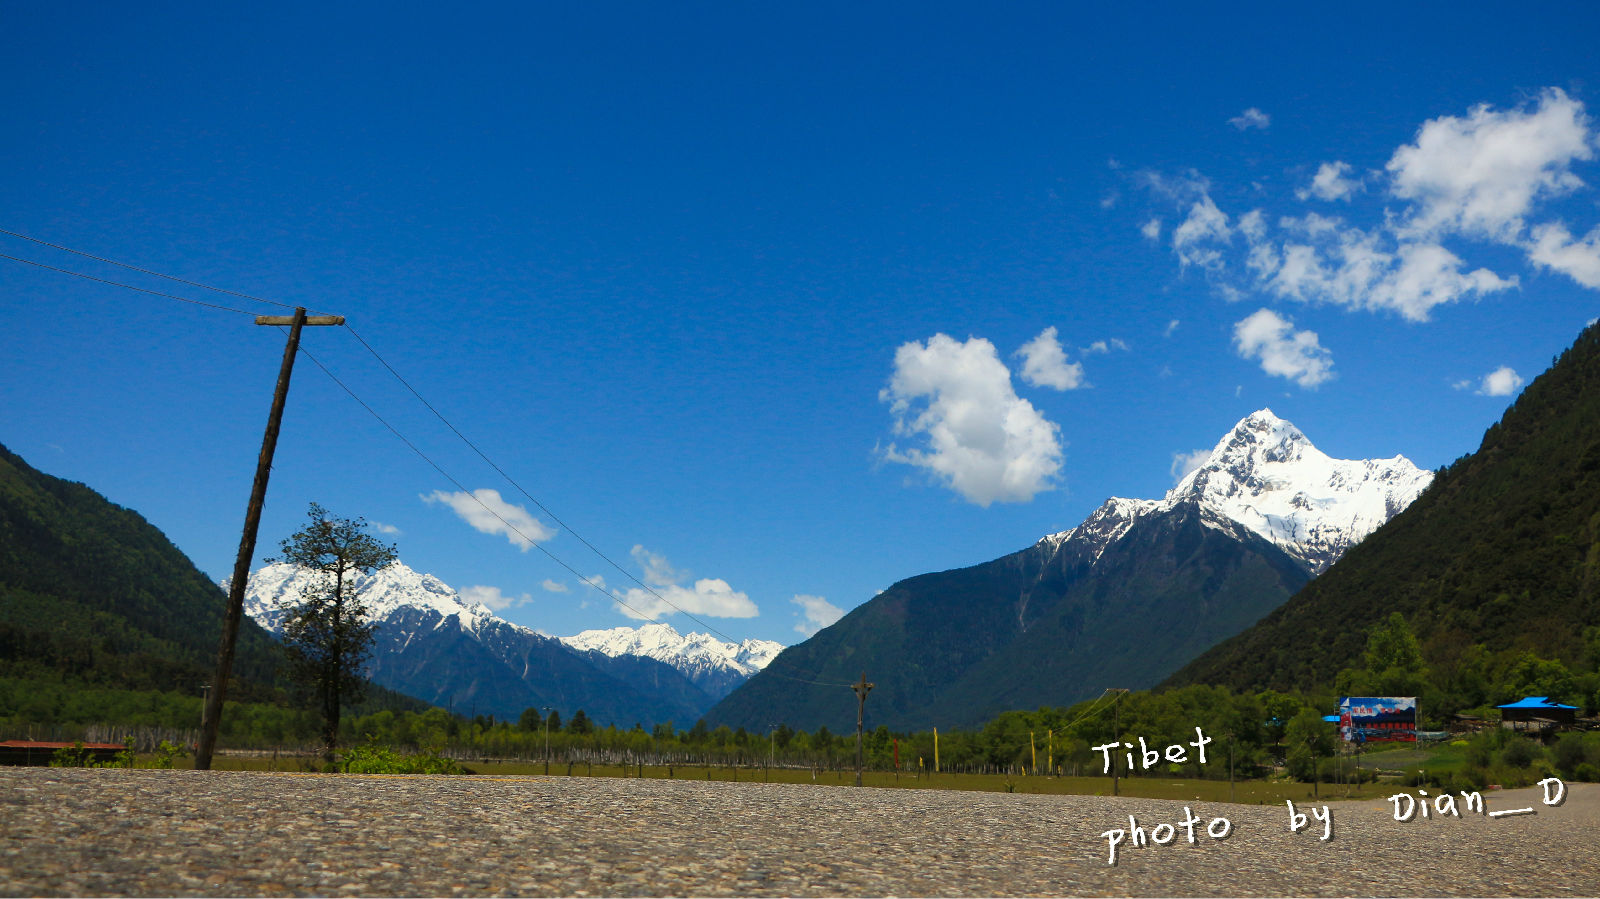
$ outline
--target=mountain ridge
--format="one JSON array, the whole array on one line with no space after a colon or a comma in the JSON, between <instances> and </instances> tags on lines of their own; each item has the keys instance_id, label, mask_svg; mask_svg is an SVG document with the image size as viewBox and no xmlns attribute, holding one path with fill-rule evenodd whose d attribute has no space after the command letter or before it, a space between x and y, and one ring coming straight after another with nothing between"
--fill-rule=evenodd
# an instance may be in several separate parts
<instances>
[{"instance_id":1,"label":"mountain ridge","mask_svg":"<svg viewBox=\"0 0 1600 899\"><path fill-rule=\"evenodd\" d=\"M1074 702L1109 686L1150 687L1184 662L1271 611L1423 489L1432 476L1400 456L1385 460L1334 460L1319 452L1297 428L1264 409L1243 418L1219 442L1205 461L1159 500L1109 499L1076 526L992 562L904 579L778 658L785 668L816 681L853 680L864 667L878 686L873 695L876 720L900 727L974 726L1003 709ZM750 726L788 714L791 726L854 726L847 709L826 691L757 674L708 712L708 723Z\"/></svg>"},{"instance_id":2,"label":"mountain ridge","mask_svg":"<svg viewBox=\"0 0 1600 899\"><path fill-rule=\"evenodd\" d=\"M397 562L375 572L357 575L351 583L378 627L371 663L372 679L458 711L477 710L513 718L529 707L553 707L569 715L579 709L601 724L697 720L709 706L777 653L758 641L727 645L701 633L682 636L665 624L647 625L629 640L630 627L591 632L559 639L501 618L483 604L469 602L442 580ZM310 581L311 575L282 562L252 572L245 599L245 613L272 633L281 632L284 609ZM630 644L642 652L625 651Z\"/></svg>"},{"instance_id":3,"label":"mountain ridge","mask_svg":"<svg viewBox=\"0 0 1600 899\"><path fill-rule=\"evenodd\" d=\"M1583 630L1600 619L1600 345L1600 326L1591 325L1486 429L1478 449L1443 468L1426 491L1373 538L1355 547L1325 574L1251 628L1207 651L1171 676L1165 684L1209 683L1241 689L1325 687L1342 667L1358 667L1367 628L1396 611L1405 616L1432 662L1448 668L1467 663L1464 653L1475 644L1492 651L1513 649L1574 662L1584 657Z\"/></svg>"}]
</instances>

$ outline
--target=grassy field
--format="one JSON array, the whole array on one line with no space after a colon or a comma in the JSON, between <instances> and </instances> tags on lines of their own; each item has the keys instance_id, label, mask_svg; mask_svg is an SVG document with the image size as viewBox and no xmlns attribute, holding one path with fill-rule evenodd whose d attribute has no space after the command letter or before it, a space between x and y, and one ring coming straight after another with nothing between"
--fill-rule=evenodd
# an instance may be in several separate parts
<instances>
[{"instance_id":1,"label":"grassy field","mask_svg":"<svg viewBox=\"0 0 1600 899\"><path fill-rule=\"evenodd\" d=\"M1396 791L1392 784L1322 784L1318 786L1290 781L1238 781L1230 787L1228 781L1141 777L1120 778L1118 794L1129 797L1277 805L1288 799L1296 801L1382 798ZM1113 795L1110 777L1012 776L981 774L924 774L871 771L863 773L863 787L925 789L1063 795ZM693 766L643 767L644 778L728 782L761 782L847 786L854 784L854 771L816 771L788 768L740 768ZM217 770L310 771L309 760L287 756L280 758L219 756L213 764ZM547 771L550 777L639 777L642 769L575 763L570 768L564 763L552 763ZM544 763L502 761L466 763L472 774L491 776L545 776Z\"/></svg>"}]
</instances>

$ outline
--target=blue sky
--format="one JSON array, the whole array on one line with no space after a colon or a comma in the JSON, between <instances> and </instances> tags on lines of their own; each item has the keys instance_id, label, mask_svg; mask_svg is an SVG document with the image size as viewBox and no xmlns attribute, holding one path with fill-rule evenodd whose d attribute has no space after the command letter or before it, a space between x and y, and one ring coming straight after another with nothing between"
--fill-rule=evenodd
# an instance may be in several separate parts
<instances>
[{"instance_id":1,"label":"blue sky","mask_svg":"<svg viewBox=\"0 0 1600 899\"><path fill-rule=\"evenodd\" d=\"M1328 9L1067 6L526 4L440 8L285 4L263 7L0 4L0 227L188 279L348 317L355 329L534 497L630 573L731 636L789 641L902 577L985 561L1075 524L1109 495L1159 497L1191 454L1253 410L1269 406L1336 458L1405 456L1432 469L1474 449L1484 428L1600 311L1600 172L1592 4L1550 4L1516 18L1489 4L1350 5ZM84 482L151 519L212 576L229 573L284 336L241 315L176 303L0 258L2 442L45 471ZM258 547L266 557L315 502L389 527L405 561L551 634L631 623L610 594L588 588L421 461L303 357L297 369ZM556 557L614 590L640 589L506 483L396 384L348 332L308 330L305 346L446 471ZM273 311L0 235L0 253L263 314Z\"/></svg>"}]
</instances>

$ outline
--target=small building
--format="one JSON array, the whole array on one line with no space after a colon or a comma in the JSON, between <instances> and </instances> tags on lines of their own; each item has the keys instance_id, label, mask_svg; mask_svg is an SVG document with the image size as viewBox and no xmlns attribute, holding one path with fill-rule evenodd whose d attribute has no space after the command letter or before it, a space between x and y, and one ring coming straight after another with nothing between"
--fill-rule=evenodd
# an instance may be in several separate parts
<instances>
[{"instance_id":1,"label":"small building","mask_svg":"<svg viewBox=\"0 0 1600 899\"><path fill-rule=\"evenodd\" d=\"M1562 704L1544 696L1528 696L1516 702L1497 706L1501 713L1501 727L1544 737L1557 731L1575 726L1578 709L1574 706Z\"/></svg>"},{"instance_id":2,"label":"small building","mask_svg":"<svg viewBox=\"0 0 1600 899\"><path fill-rule=\"evenodd\" d=\"M127 748L121 744L105 743L53 742L22 740L0 741L0 765L37 766L48 766L56 752L63 749L82 750L89 760L102 764L114 761L118 754Z\"/></svg>"}]
</instances>

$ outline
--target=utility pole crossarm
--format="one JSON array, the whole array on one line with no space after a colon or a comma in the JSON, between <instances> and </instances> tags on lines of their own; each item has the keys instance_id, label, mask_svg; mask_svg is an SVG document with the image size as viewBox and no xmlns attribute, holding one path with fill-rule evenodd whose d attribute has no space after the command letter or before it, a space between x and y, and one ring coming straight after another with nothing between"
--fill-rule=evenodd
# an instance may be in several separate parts
<instances>
[{"instance_id":1,"label":"utility pole crossarm","mask_svg":"<svg viewBox=\"0 0 1600 899\"><path fill-rule=\"evenodd\" d=\"M341 326L345 324L344 316L327 315L325 316L305 316L302 320L302 324L308 326ZM295 316L256 316L255 325L276 326L292 326L295 322Z\"/></svg>"}]
</instances>

